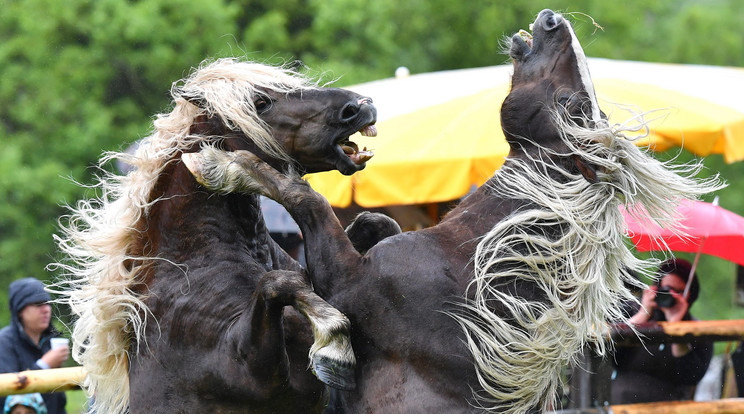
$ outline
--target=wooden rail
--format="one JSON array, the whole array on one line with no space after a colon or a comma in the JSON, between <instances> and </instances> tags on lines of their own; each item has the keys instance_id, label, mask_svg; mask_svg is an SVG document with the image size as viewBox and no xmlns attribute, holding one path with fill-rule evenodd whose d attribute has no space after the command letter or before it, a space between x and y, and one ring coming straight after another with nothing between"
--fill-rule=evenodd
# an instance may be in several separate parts
<instances>
[{"instance_id":1,"label":"wooden rail","mask_svg":"<svg viewBox=\"0 0 744 414\"><path fill-rule=\"evenodd\" d=\"M641 339L645 344L655 344L663 342L688 342L692 340L719 341L734 341L744 339L744 320L712 320L708 321L653 322L636 325L636 329L643 337L639 339L632 331L628 325L622 324L612 326L612 340L619 346L627 346L640 344Z\"/></svg>"},{"instance_id":2,"label":"wooden rail","mask_svg":"<svg viewBox=\"0 0 744 414\"><path fill-rule=\"evenodd\" d=\"M739 414L744 413L744 399L738 398L730 398L711 401L698 402L692 401L657 402L651 403L619 405L608 405L596 408L570 409L550 412L550 414Z\"/></svg>"},{"instance_id":3,"label":"wooden rail","mask_svg":"<svg viewBox=\"0 0 744 414\"><path fill-rule=\"evenodd\" d=\"M731 398L704 402L684 401L650 403L606 406L600 409L563 410L555 413L610 414L690 414L696 413L715 414L737 414L744 413L744 398ZM78 384L82 382L85 376L85 370L81 367L25 371L17 373L0 374L0 396L38 392L43 393L64 391L76 388Z\"/></svg>"},{"instance_id":4,"label":"wooden rail","mask_svg":"<svg viewBox=\"0 0 744 414\"><path fill-rule=\"evenodd\" d=\"M43 370L31 370L14 373L10 373L0 374L0 396L5 396L15 394L21 394L38 392L42 393L63 391L78 388L79 384L83 382L85 375L85 370L81 367L71 367L67 368L62 368Z\"/></svg>"},{"instance_id":5,"label":"wooden rail","mask_svg":"<svg viewBox=\"0 0 744 414\"><path fill-rule=\"evenodd\" d=\"M733 398L702 402L690 401L683 401L661 402L639 404L617 405L608 407L604 412L614 414L691 414L696 413L719 414L739 414L744 413L744 399L740 398Z\"/></svg>"}]
</instances>

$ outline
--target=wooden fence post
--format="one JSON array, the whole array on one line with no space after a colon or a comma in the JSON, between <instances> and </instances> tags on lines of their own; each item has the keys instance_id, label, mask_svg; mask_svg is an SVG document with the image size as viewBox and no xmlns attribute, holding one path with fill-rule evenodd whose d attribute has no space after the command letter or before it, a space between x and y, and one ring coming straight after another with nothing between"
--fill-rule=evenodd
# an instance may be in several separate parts
<instances>
[{"instance_id":1,"label":"wooden fence post","mask_svg":"<svg viewBox=\"0 0 744 414\"><path fill-rule=\"evenodd\" d=\"M14 373L10 373L0 374L0 395L4 396L15 394L22 394L38 392L42 393L63 391L77 388L83 381L86 374L83 367L71 367L67 368L62 368L43 370L31 370Z\"/></svg>"},{"instance_id":2,"label":"wooden fence post","mask_svg":"<svg viewBox=\"0 0 744 414\"><path fill-rule=\"evenodd\" d=\"M612 371L612 367L608 360L599 357L590 349L585 349L581 357L578 366L573 368L569 382L570 387L569 396L568 409L579 410L578 412L583 412L588 409L600 409L608 404L610 397L610 378Z\"/></svg>"}]
</instances>

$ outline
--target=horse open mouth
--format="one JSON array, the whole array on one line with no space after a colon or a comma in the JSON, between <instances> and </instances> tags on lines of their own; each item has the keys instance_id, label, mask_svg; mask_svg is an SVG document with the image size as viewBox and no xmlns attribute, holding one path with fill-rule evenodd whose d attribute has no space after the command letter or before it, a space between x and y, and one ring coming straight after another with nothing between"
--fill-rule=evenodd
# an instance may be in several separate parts
<instances>
[{"instance_id":1,"label":"horse open mouth","mask_svg":"<svg viewBox=\"0 0 744 414\"><path fill-rule=\"evenodd\" d=\"M361 165L365 163L374 156L374 152L365 147L360 151L357 144L349 140L349 136L338 144L345 155L356 165ZM373 137L377 136L377 128L373 125L367 125L358 131L362 136Z\"/></svg>"},{"instance_id":2,"label":"horse open mouth","mask_svg":"<svg viewBox=\"0 0 744 414\"><path fill-rule=\"evenodd\" d=\"M545 38L545 33L550 32L562 25L564 21L563 15L547 10L543 10L538 16L534 23L529 24L529 31L521 29L512 37L512 46L510 50L510 55L517 60L526 56L531 53L536 39L532 36L537 36L538 43Z\"/></svg>"},{"instance_id":3,"label":"horse open mouth","mask_svg":"<svg viewBox=\"0 0 744 414\"><path fill-rule=\"evenodd\" d=\"M518 34L530 48L532 48L533 42L533 37L531 33L523 29L520 29L518 33ZM533 26L531 23L530 25L530 29L531 31Z\"/></svg>"},{"instance_id":4,"label":"horse open mouth","mask_svg":"<svg viewBox=\"0 0 744 414\"><path fill-rule=\"evenodd\" d=\"M520 61L532 52L534 42L533 35L529 32L521 28L518 33L514 34L512 37L512 41L510 51L510 56L516 61Z\"/></svg>"}]
</instances>

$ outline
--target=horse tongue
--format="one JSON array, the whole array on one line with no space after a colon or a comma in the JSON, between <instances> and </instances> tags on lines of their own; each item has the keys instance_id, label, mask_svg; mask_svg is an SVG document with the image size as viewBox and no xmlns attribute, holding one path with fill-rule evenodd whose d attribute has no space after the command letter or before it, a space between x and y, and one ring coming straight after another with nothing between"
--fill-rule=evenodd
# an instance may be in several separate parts
<instances>
[{"instance_id":1,"label":"horse tongue","mask_svg":"<svg viewBox=\"0 0 744 414\"><path fill-rule=\"evenodd\" d=\"M351 156L357 152L358 151L358 147L355 143L350 141L343 142L345 143L340 144L341 149L343 150L346 155Z\"/></svg>"},{"instance_id":2,"label":"horse tongue","mask_svg":"<svg viewBox=\"0 0 744 414\"><path fill-rule=\"evenodd\" d=\"M356 143L348 141L340 145L340 146L344 152L355 164L360 165L364 163L370 159L374 156L374 152L371 150L367 150L366 146L362 151L359 151Z\"/></svg>"}]
</instances>

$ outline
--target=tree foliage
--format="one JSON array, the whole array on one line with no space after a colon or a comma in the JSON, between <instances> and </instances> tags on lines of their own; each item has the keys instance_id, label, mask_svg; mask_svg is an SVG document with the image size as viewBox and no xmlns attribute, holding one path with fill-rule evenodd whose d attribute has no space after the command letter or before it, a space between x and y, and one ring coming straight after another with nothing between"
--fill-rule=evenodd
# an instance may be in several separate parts
<instances>
[{"instance_id":1,"label":"tree foliage","mask_svg":"<svg viewBox=\"0 0 744 414\"><path fill-rule=\"evenodd\" d=\"M147 134L154 114L168 110L170 85L204 59L235 55L276 64L297 60L323 80L336 80L339 86L391 76L397 66L407 66L413 73L506 63L507 57L499 53L504 37L526 27L543 7L554 7L571 17L590 56L623 59L744 66L744 32L738 29L744 13L736 0L685 1L669 0L655 2L627 0L620 3L597 0L551 1L525 0L518 2L499 0L455 2L444 0L213 0L0 0L0 225L0 286L7 286L10 281L28 275L50 278L43 270L56 254L52 238L65 204L73 204L89 191L74 182L92 184L101 152L121 148Z\"/></svg>"}]
</instances>

